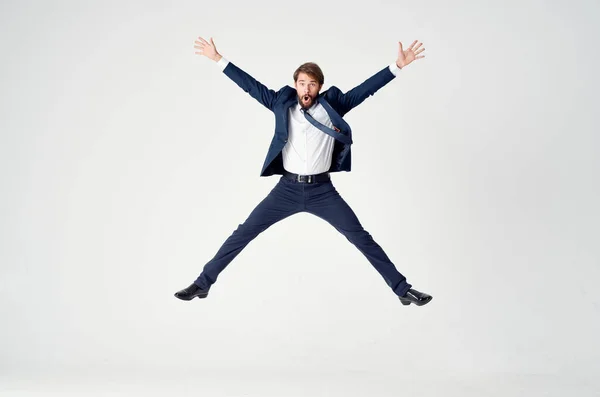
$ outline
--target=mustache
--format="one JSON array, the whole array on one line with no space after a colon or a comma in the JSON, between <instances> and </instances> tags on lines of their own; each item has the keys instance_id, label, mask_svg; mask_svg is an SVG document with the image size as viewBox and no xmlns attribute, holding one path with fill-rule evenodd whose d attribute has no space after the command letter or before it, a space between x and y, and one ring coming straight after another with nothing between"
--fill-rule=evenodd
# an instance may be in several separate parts
<instances>
[{"instance_id":1,"label":"mustache","mask_svg":"<svg viewBox=\"0 0 600 397\"><path fill-rule=\"evenodd\" d=\"M316 96L313 96L309 94L307 94L300 96L301 95L297 95L297 98L299 102L303 100L305 97L311 99L313 101L315 100Z\"/></svg>"}]
</instances>

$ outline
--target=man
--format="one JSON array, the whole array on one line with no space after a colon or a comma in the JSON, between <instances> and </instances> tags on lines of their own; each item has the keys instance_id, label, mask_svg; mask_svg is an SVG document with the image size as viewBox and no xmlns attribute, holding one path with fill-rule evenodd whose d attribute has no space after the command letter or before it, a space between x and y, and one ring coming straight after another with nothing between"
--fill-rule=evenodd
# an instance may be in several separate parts
<instances>
[{"instance_id":1,"label":"man","mask_svg":"<svg viewBox=\"0 0 600 397\"><path fill-rule=\"evenodd\" d=\"M335 85L320 94L325 77L317 64L309 62L302 65L294 72L294 88L286 86L277 91L269 89L244 71L220 55L212 38L208 41L200 37L195 42L196 54L205 56L218 63L226 75L245 91L276 115L275 132L261 172L261 176L281 175L277 184L224 243L213 258L205 265L201 274L189 287L175 293L176 297L183 300L207 297L211 285L215 283L219 274L241 251L256 236L278 221L299 212L307 212L315 215L330 223L363 253L404 305L415 304L419 306L426 304L433 298L429 295L415 290L398 271L383 250L363 228L353 211L335 189L330 178L331 172L350 171L352 135L350 127L343 119L344 115L394 78L400 70L415 60L424 57L422 43L413 42L405 51L400 41L397 61L380 71L347 93L342 93Z\"/></svg>"}]
</instances>

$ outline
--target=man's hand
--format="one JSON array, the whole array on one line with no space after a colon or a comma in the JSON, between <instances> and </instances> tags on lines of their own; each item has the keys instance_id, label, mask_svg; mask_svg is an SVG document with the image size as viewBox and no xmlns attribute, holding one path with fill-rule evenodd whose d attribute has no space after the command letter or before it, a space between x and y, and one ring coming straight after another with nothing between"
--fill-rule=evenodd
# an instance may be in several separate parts
<instances>
[{"instance_id":1,"label":"man's hand","mask_svg":"<svg viewBox=\"0 0 600 397\"><path fill-rule=\"evenodd\" d=\"M418 49L421 47L422 43L416 45L418 41L416 39L410 46L407 50L403 50L402 42L399 42L399 50L398 57L396 61L396 65L400 68L402 68L409 64L416 59L424 58L424 55L418 56L417 55L423 52L425 48Z\"/></svg>"},{"instance_id":2,"label":"man's hand","mask_svg":"<svg viewBox=\"0 0 600 397\"><path fill-rule=\"evenodd\" d=\"M194 54L203 55L214 61L218 62L222 56L218 52L211 36L210 43L201 37L199 37L195 42L194 48L198 49L200 51L196 51Z\"/></svg>"}]
</instances>

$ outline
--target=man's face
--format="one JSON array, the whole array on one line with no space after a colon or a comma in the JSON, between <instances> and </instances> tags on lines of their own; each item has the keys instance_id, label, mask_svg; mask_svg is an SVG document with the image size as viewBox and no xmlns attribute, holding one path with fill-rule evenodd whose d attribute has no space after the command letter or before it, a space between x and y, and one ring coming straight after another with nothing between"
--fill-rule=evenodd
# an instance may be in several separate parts
<instances>
[{"instance_id":1,"label":"man's face","mask_svg":"<svg viewBox=\"0 0 600 397\"><path fill-rule=\"evenodd\" d=\"M312 77L302 72L301 71L298 75L297 81L295 83L295 87L297 91L297 95L300 106L304 108L308 108L313 105L318 95L321 85Z\"/></svg>"}]
</instances>

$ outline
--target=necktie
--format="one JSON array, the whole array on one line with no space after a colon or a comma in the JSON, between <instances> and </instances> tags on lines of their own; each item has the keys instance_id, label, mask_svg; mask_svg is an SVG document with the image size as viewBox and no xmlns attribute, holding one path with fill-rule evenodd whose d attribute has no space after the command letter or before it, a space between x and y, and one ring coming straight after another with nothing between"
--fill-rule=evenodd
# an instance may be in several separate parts
<instances>
[{"instance_id":1,"label":"necktie","mask_svg":"<svg viewBox=\"0 0 600 397\"><path fill-rule=\"evenodd\" d=\"M320 130L331 136L335 139L345 144L350 144L352 143L351 139L347 136L339 132L324 125L316 120L308 113L307 109L300 108L301 110L307 120L313 125Z\"/></svg>"}]
</instances>

